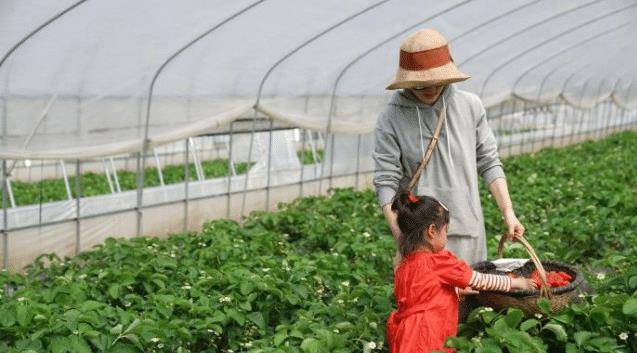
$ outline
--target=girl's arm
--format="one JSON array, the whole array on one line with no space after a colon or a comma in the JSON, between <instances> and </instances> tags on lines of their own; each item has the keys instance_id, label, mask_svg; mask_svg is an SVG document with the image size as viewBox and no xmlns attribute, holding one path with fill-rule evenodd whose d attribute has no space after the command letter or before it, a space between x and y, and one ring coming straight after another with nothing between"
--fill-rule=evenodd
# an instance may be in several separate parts
<instances>
[{"instance_id":1,"label":"girl's arm","mask_svg":"<svg viewBox=\"0 0 637 353\"><path fill-rule=\"evenodd\" d=\"M481 290L490 290L503 291L507 292L513 289L523 289L528 290L536 288L535 283L531 279L525 278L512 278L502 275L484 274L479 272L473 271L472 276L469 282L469 286L474 289Z\"/></svg>"}]
</instances>

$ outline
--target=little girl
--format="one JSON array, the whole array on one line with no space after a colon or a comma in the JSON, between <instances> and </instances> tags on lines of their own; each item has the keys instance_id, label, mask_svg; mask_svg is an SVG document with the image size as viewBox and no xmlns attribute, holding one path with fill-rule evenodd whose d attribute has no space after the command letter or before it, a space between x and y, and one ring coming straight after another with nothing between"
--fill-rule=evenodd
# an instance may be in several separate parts
<instances>
[{"instance_id":1,"label":"little girl","mask_svg":"<svg viewBox=\"0 0 637 353\"><path fill-rule=\"evenodd\" d=\"M387 324L387 333L390 353L425 353L434 350L455 351L444 347L446 339L457 334L458 309L458 288L510 291L512 289L528 289L535 288L533 281L525 278L510 278L506 276L483 274L473 271L467 263L455 257L453 253L445 249L449 219L449 211L444 205L432 197L424 196L414 196L406 192L399 192L390 207L397 215L397 220L401 233L398 242L398 247L403 259L396 270L394 277L394 292L398 308L390 314Z\"/></svg>"}]
</instances>

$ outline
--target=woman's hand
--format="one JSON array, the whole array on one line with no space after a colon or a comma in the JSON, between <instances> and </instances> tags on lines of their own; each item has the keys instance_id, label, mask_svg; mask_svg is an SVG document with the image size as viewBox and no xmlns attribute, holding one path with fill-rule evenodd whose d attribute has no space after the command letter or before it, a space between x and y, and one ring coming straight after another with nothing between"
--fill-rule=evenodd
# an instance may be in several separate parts
<instances>
[{"instance_id":1,"label":"woman's hand","mask_svg":"<svg viewBox=\"0 0 637 353\"><path fill-rule=\"evenodd\" d=\"M506 234L507 240L511 241L518 237L524 235L525 229L516 216L513 210L511 209L504 212L503 215L504 222L507 229L507 233Z\"/></svg>"},{"instance_id":2,"label":"woman's hand","mask_svg":"<svg viewBox=\"0 0 637 353\"><path fill-rule=\"evenodd\" d=\"M402 256L400 252L400 251L397 250L394 258L393 265L394 273L395 273L402 260Z\"/></svg>"},{"instance_id":3,"label":"woman's hand","mask_svg":"<svg viewBox=\"0 0 637 353\"><path fill-rule=\"evenodd\" d=\"M511 288L514 289L519 289L528 290L537 289L537 287L536 283L532 280L528 278L523 277L519 277L517 278L513 278Z\"/></svg>"}]
</instances>

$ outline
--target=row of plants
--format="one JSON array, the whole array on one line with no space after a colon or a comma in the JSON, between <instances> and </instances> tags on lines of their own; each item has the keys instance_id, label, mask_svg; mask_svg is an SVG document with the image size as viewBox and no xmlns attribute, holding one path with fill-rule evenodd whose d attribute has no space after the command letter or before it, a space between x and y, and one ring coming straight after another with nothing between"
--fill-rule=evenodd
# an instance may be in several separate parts
<instances>
[{"instance_id":1,"label":"row of plants","mask_svg":"<svg viewBox=\"0 0 637 353\"><path fill-rule=\"evenodd\" d=\"M22 273L0 273L0 284L10 289L0 299L0 352L299 352L307 353L386 352L385 321L393 307L392 280L393 241L372 190L336 189L327 197L305 197L280 206L278 212L254 212L240 224L230 220L209 221L199 233L174 235L164 240L154 238L110 239L93 250L62 260L53 255L43 255ZM504 161L511 195L528 237L541 257L575 264L583 271L595 294L583 294L581 300L559 313L525 317L517 309L498 314L489 308L476 308L461 327L459 336L447 342L463 352L637 352L637 216L636 182L637 170L637 133L627 131L598 142L589 142L559 150L550 148L533 155L511 157ZM481 189L491 258L503 229L498 211L485 189ZM515 243L505 249L510 256L526 255Z\"/></svg>"},{"instance_id":2,"label":"row of plants","mask_svg":"<svg viewBox=\"0 0 637 353\"><path fill-rule=\"evenodd\" d=\"M15 200L17 206L22 206L57 201L67 200L68 196L65 183L63 178L54 178L33 182L28 182L16 180L11 184ZM84 172L80 177L81 196L96 196L112 193L105 173ZM202 170L206 178L218 178L230 175L228 159L215 159L201 162ZM162 176L165 184L182 183L185 178L185 165L167 165L162 167ZM127 170L117 170L117 176L121 191L127 191L136 189L137 183L137 173ZM144 178L144 187L153 187L161 185L157 168L153 166L145 167ZM297 152L300 161L305 165L315 163L313 151L307 150ZM248 168L248 163L242 162L234 165L236 174L244 174ZM194 163L190 163L188 172L190 176L188 180L193 181L198 180ZM75 197L75 176L70 176L68 180L72 197ZM321 160L323 151L319 149L316 153L316 159ZM111 183L115 183L114 178Z\"/></svg>"}]
</instances>

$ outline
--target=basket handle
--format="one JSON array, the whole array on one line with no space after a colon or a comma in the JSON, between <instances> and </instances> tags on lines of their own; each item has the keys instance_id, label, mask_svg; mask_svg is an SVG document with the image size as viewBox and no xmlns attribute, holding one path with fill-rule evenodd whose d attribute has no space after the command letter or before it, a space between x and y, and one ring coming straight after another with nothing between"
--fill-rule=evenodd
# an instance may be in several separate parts
<instances>
[{"instance_id":1,"label":"basket handle","mask_svg":"<svg viewBox=\"0 0 637 353\"><path fill-rule=\"evenodd\" d=\"M535 266L538 271L540 278L542 282L542 286L540 290L541 295L547 298L551 298L551 294L548 288L549 288L545 270L535 251L528 241L524 236L521 235L514 238L514 241L520 242L528 253ZM507 238L506 234L503 234L500 240L497 254L498 258L502 258L504 248L504 244Z\"/></svg>"}]
</instances>

